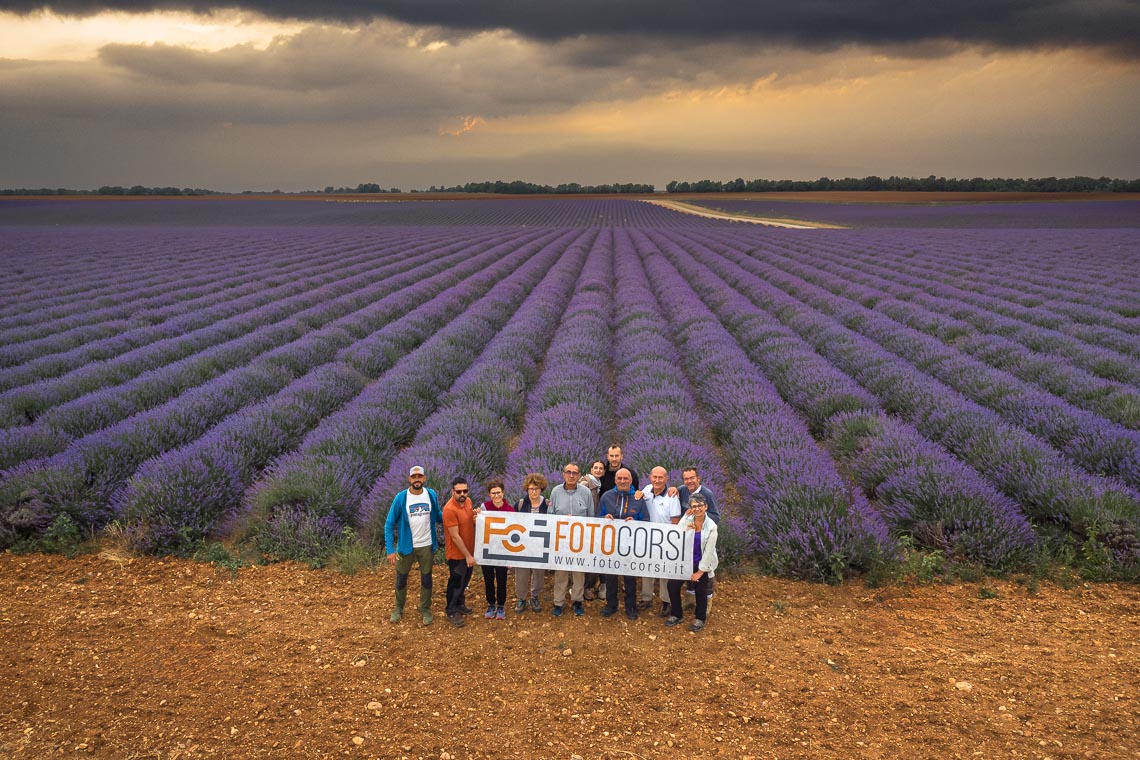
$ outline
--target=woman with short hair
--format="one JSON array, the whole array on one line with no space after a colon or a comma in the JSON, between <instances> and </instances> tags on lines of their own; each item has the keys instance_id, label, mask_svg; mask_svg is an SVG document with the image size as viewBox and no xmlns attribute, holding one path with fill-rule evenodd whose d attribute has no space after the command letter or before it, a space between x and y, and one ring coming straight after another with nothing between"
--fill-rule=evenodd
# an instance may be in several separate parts
<instances>
[{"instance_id":1,"label":"woman with short hair","mask_svg":"<svg viewBox=\"0 0 1140 760\"><path fill-rule=\"evenodd\" d=\"M485 591L488 608L484 618L505 620L505 607L507 595L507 579L508 567L484 565L482 570L485 586ZM483 503L483 511L488 512L515 512L514 507L503 498L505 493L503 481L498 479L493 479L486 484L489 499Z\"/></svg>"},{"instance_id":2,"label":"woman with short hair","mask_svg":"<svg viewBox=\"0 0 1140 760\"><path fill-rule=\"evenodd\" d=\"M542 591L544 580L544 570L540 568L515 567L516 613L522 613L529 606L532 611L537 612L542 611L538 596ZM548 480L541 473L528 473L524 478L523 485L525 494L515 505L515 512L546 514L549 508L548 500L542 495L548 486Z\"/></svg>"}]
</instances>

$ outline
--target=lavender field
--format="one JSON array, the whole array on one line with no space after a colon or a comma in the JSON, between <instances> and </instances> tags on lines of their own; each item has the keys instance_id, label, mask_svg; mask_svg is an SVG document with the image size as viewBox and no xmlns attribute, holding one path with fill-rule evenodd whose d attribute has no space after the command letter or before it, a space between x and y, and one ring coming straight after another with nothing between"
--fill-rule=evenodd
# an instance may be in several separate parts
<instances>
[{"instance_id":1,"label":"lavender field","mask_svg":"<svg viewBox=\"0 0 1140 760\"><path fill-rule=\"evenodd\" d=\"M863 209L801 202L785 215L853 226L843 230L783 230L689 216L633 200L519 200L378 203L298 201L13 201L0 204L0 548L58 550L74 538L109 530L140 553L192 555L210 540L239 539L269 557L320 561L355 535L373 541L411 463L423 464L437 490L461 473L477 484L501 474L517 499L523 474L539 470L556 483L562 463L600 458L611 441L624 443L627 461L644 474L660 463L679 484L681 467L695 465L726 503L729 550L781 575L826 581L895 564L914 549L998 572L1023 569L1044 557L1078 565L1090 577L1137 578L1140 565L1140 204L1129 203Z\"/></svg>"}]
</instances>

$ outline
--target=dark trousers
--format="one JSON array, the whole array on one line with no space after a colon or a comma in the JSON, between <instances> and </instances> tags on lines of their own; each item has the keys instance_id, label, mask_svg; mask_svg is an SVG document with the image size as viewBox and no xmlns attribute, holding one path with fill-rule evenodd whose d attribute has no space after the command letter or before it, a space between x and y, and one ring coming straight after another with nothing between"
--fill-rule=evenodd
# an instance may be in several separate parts
<instances>
[{"instance_id":1,"label":"dark trousers","mask_svg":"<svg viewBox=\"0 0 1140 760\"><path fill-rule=\"evenodd\" d=\"M507 598L507 574L508 568L504 566L484 566L482 570L485 587L486 600L488 605L504 606Z\"/></svg>"},{"instance_id":2,"label":"dark trousers","mask_svg":"<svg viewBox=\"0 0 1140 760\"><path fill-rule=\"evenodd\" d=\"M459 613L465 604L465 592L472 574L472 568L468 566L465 559L453 560L448 558L449 572L449 577L446 589L446 614Z\"/></svg>"},{"instance_id":3,"label":"dark trousers","mask_svg":"<svg viewBox=\"0 0 1140 760\"><path fill-rule=\"evenodd\" d=\"M616 610L618 595L617 591L619 578L623 579L625 591L625 607L626 611L636 610L637 600L637 585L635 576L603 575L606 591L606 608L610 610Z\"/></svg>"},{"instance_id":4,"label":"dark trousers","mask_svg":"<svg viewBox=\"0 0 1140 760\"><path fill-rule=\"evenodd\" d=\"M695 619L705 622L707 614L709 576L704 572L695 584ZM685 581L671 579L668 583L668 589L670 600L670 615L679 618L683 617L681 594Z\"/></svg>"}]
</instances>

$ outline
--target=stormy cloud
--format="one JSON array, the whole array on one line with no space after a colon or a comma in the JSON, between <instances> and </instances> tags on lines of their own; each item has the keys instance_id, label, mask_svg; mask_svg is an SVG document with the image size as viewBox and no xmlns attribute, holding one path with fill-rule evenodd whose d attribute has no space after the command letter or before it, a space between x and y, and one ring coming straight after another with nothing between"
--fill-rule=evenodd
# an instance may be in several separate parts
<instances>
[{"instance_id":1,"label":"stormy cloud","mask_svg":"<svg viewBox=\"0 0 1140 760\"><path fill-rule=\"evenodd\" d=\"M28 14L45 8L60 14L90 15L106 10L134 12L173 10L200 12L237 7L274 18L337 22L351 26L379 18L472 32L505 29L527 38L549 41L585 36L649 36L683 45L702 41L733 40L828 49L844 45L908 45L944 41L1018 49L1097 47L1125 57L1140 57L1140 4L1126 0L887 0L815 0L811 2L715 0L545 0L536 3L513 0L324 0L315 3L298 0L240 0L236 3L185 0L3 0L0 9Z\"/></svg>"}]
</instances>

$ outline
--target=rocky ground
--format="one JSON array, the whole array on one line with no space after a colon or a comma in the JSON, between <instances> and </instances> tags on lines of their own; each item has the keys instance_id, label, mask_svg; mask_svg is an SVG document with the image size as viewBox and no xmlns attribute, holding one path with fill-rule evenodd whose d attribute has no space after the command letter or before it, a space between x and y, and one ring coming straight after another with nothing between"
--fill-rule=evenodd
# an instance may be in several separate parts
<instances>
[{"instance_id":1,"label":"rocky ground","mask_svg":"<svg viewBox=\"0 0 1140 760\"><path fill-rule=\"evenodd\" d=\"M998 757L1133 758L1140 743L1140 587L1113 585L1043 586L1035 592L1014 582L869 589L859 581L833 587L754 577L721 578L705 631L664 628L657 617L601 619L595 601L581 618L530 613L490 622L478 616L456 630L441 615L426 628L413 615L391 625L392 574L387 568L351 576L285 564L230 571L195 562L93 555L76 558L0 554L0 755L18 757L81 753L112 758L287 757L419 758L637 758ZM478 611L483 585L477 573L467 598ZM436 570L436 609L442 608L443 571Z\"/></svg>"}]
</instances>

